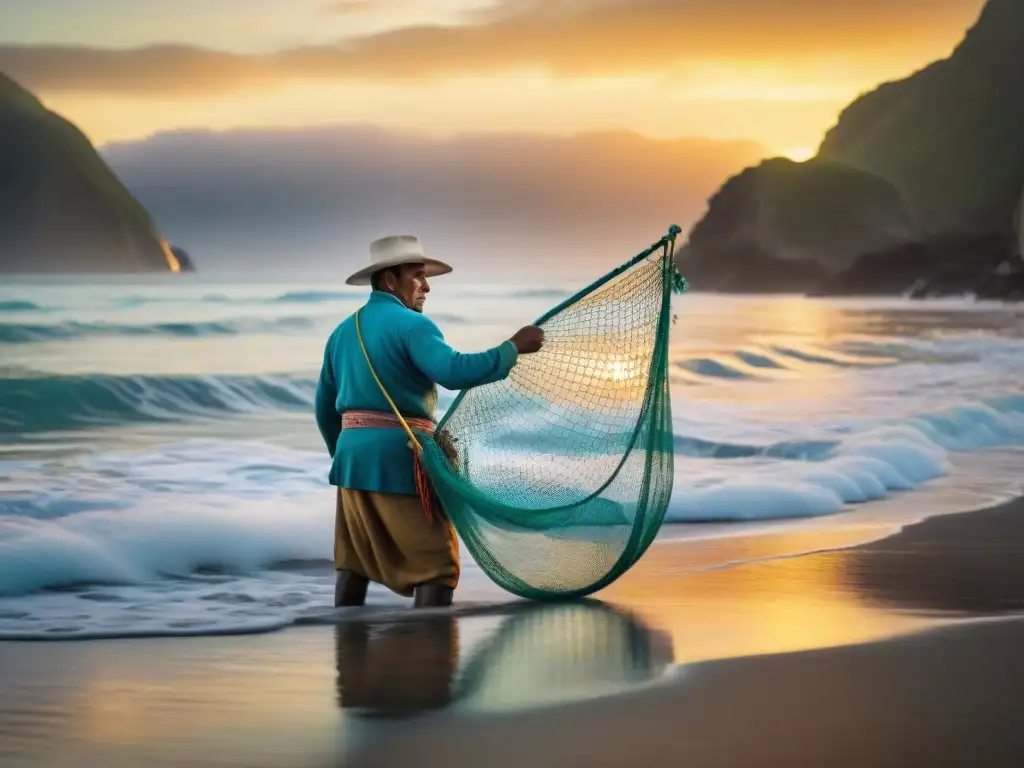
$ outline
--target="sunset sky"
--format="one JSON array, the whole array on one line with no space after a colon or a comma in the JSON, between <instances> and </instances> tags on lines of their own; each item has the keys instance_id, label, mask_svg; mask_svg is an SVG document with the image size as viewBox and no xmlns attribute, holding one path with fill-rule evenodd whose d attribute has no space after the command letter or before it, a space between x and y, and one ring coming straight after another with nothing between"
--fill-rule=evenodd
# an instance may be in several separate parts
<instances>
[{"instance_id":1,"label":"sunset sky","mask_svg":"<svg viewBox=\"0 0 1024 768\"><path fill-rule=\"evenodd\" d=\"M808 155L845 104L880 81L900 77L949 52L980 12L984 0L459 0L81 0L0 0L0 68L81 126L96 143L142 138L163 130L185 128L289 127L349 123L405 128L443 134L488 131L572 134L597 129L628 129L653 138L745 139L760 143L768 154Z\"/></svg>"}]
</instances>

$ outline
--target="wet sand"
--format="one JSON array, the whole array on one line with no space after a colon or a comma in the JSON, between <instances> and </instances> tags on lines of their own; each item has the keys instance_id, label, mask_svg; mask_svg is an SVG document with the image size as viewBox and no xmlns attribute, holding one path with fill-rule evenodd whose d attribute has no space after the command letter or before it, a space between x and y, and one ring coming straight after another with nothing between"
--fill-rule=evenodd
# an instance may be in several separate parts
<instances>
[{"instance_id":1,"label":"wet sand","mask_svg":"<svg viewBox=\"0 0 1024 768\"><path fill-rule=\"evenodd\" d=\"M507 719L422 723L399 739L364 751L348 763L354 766L631 766L863 766L903 768L910 766L1019 766L1024 764L1024 733L1021 729L1022 705L1024 621L939 630L907 638L834 649L706 663L685 669L674 684L646 691Z\"/></svg>"},{"instance_id":2,"label":"wet sand","mask_svg":"<svg viewBox=\"0 0 1024 768\"><path fill-rule=\"evenodd\" d=\"M778 594L780 569L790 577L826 572L839 574L832 585L897 615L934 618L938 626L901 637L854 645L680 665L669 682L643 690L510 718L420 723L399 741L361 752L349 764L361 766L409 765L415 755L430 755L428 765L639 766L1024 766L1024 615L1024 504L1021 499L993 509L927 520L887 539L847 550L757 564L711 575L712 581L746 572L752 581L765 579L763 595ZM811 609L802 617L812 637L826 617Z\"/></svg>"},{"instance_id":3,"label":"wet sand","mask_svg":"<svg viewBox=\"0 0 1024 768\"><path fill-rule=\"evenodd\" d=\"M307 626L261 636L0 644L0 765L172 765L543 766L752 765L875 766L1024 764L1024 621L1015 619L1024 606L1024 502L1019 500L990 510L933 518L870 544L804 556L776 557L809 543L784 539L788 534L677 542L654 547L639 565L595 600L567 605L515 605L505 611L433 616L416 621L362 620L328 611L335 627ZM718 547L763 561L699 573L701 563L724 560ZM843 546L842 536L821 530L815 549Z\"/></svg>"}]
</instances>

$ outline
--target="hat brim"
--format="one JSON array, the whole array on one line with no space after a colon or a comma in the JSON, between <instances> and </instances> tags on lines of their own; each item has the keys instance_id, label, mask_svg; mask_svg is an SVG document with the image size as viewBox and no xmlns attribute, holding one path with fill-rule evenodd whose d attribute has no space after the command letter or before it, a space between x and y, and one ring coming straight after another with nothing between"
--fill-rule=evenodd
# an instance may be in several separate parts
<instances>
[{"instance_id":1,"label":"hat brim","mask_svg":"<svg viewBox=\"0 0 1024 768\"><path fill-rule=\"evenodd\" d=\"M346 284L354 286L364 286L370 284L372 274L385 268L407 264L424 264L427 278L431 278L450 273L454 269L449 265L439 260L423 257L417 257L401 256L379 261L354 273L346 280Z\"/></svg>"}]
</instances>

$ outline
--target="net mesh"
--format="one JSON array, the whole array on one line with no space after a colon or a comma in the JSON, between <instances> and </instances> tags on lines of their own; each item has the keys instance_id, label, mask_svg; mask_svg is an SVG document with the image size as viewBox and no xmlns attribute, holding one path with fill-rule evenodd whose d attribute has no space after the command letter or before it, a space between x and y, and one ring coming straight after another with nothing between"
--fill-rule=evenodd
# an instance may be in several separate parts
<instances>
[{"instance_id":1,"label":"net mesh","mask_svg":"<svg viewBox=\"0 0 1024 768\"><path fill-rule=\"evenodd\" d=\"M673 483L673 444L667 366L672 291L684 292L686 284L676 271L672 252L678 228L673 227L666 237L537 320L546 333L542 351L522 356L507 379L462 392L439 425L435 439L424 439L421 460L444 509L475 560L497 585L524 598L543 599L578 597L601 589L627 571L644 554L662 524Z\"/></svg>"}]
</instances>

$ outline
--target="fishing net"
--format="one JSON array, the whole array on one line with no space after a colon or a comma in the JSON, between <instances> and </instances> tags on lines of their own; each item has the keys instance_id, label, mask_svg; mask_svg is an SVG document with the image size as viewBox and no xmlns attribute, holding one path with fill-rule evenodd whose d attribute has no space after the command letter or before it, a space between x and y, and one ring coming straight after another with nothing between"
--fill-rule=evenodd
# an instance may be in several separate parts
<instances>
[{"instance_id":1,"label":"fishing net","mask_svg":"<svg viewBox=\"0 0 1024 768\"><path fill-rule=\"evenodd\" d=\"M546 333L542 351L521 357L507 379L461 392L438 426L435 438L422 441L421 461L443 507L472 556L490 578L507 591L529 599L577 598L605 587L627 571L646 551L662 524L673 483L673 440L667 365L672 292L684 293L687 283L676 271L673 253L678 227L672 227L667 235L622 266L609 273L535 321Z\"/></svg>"}]
</instances>

